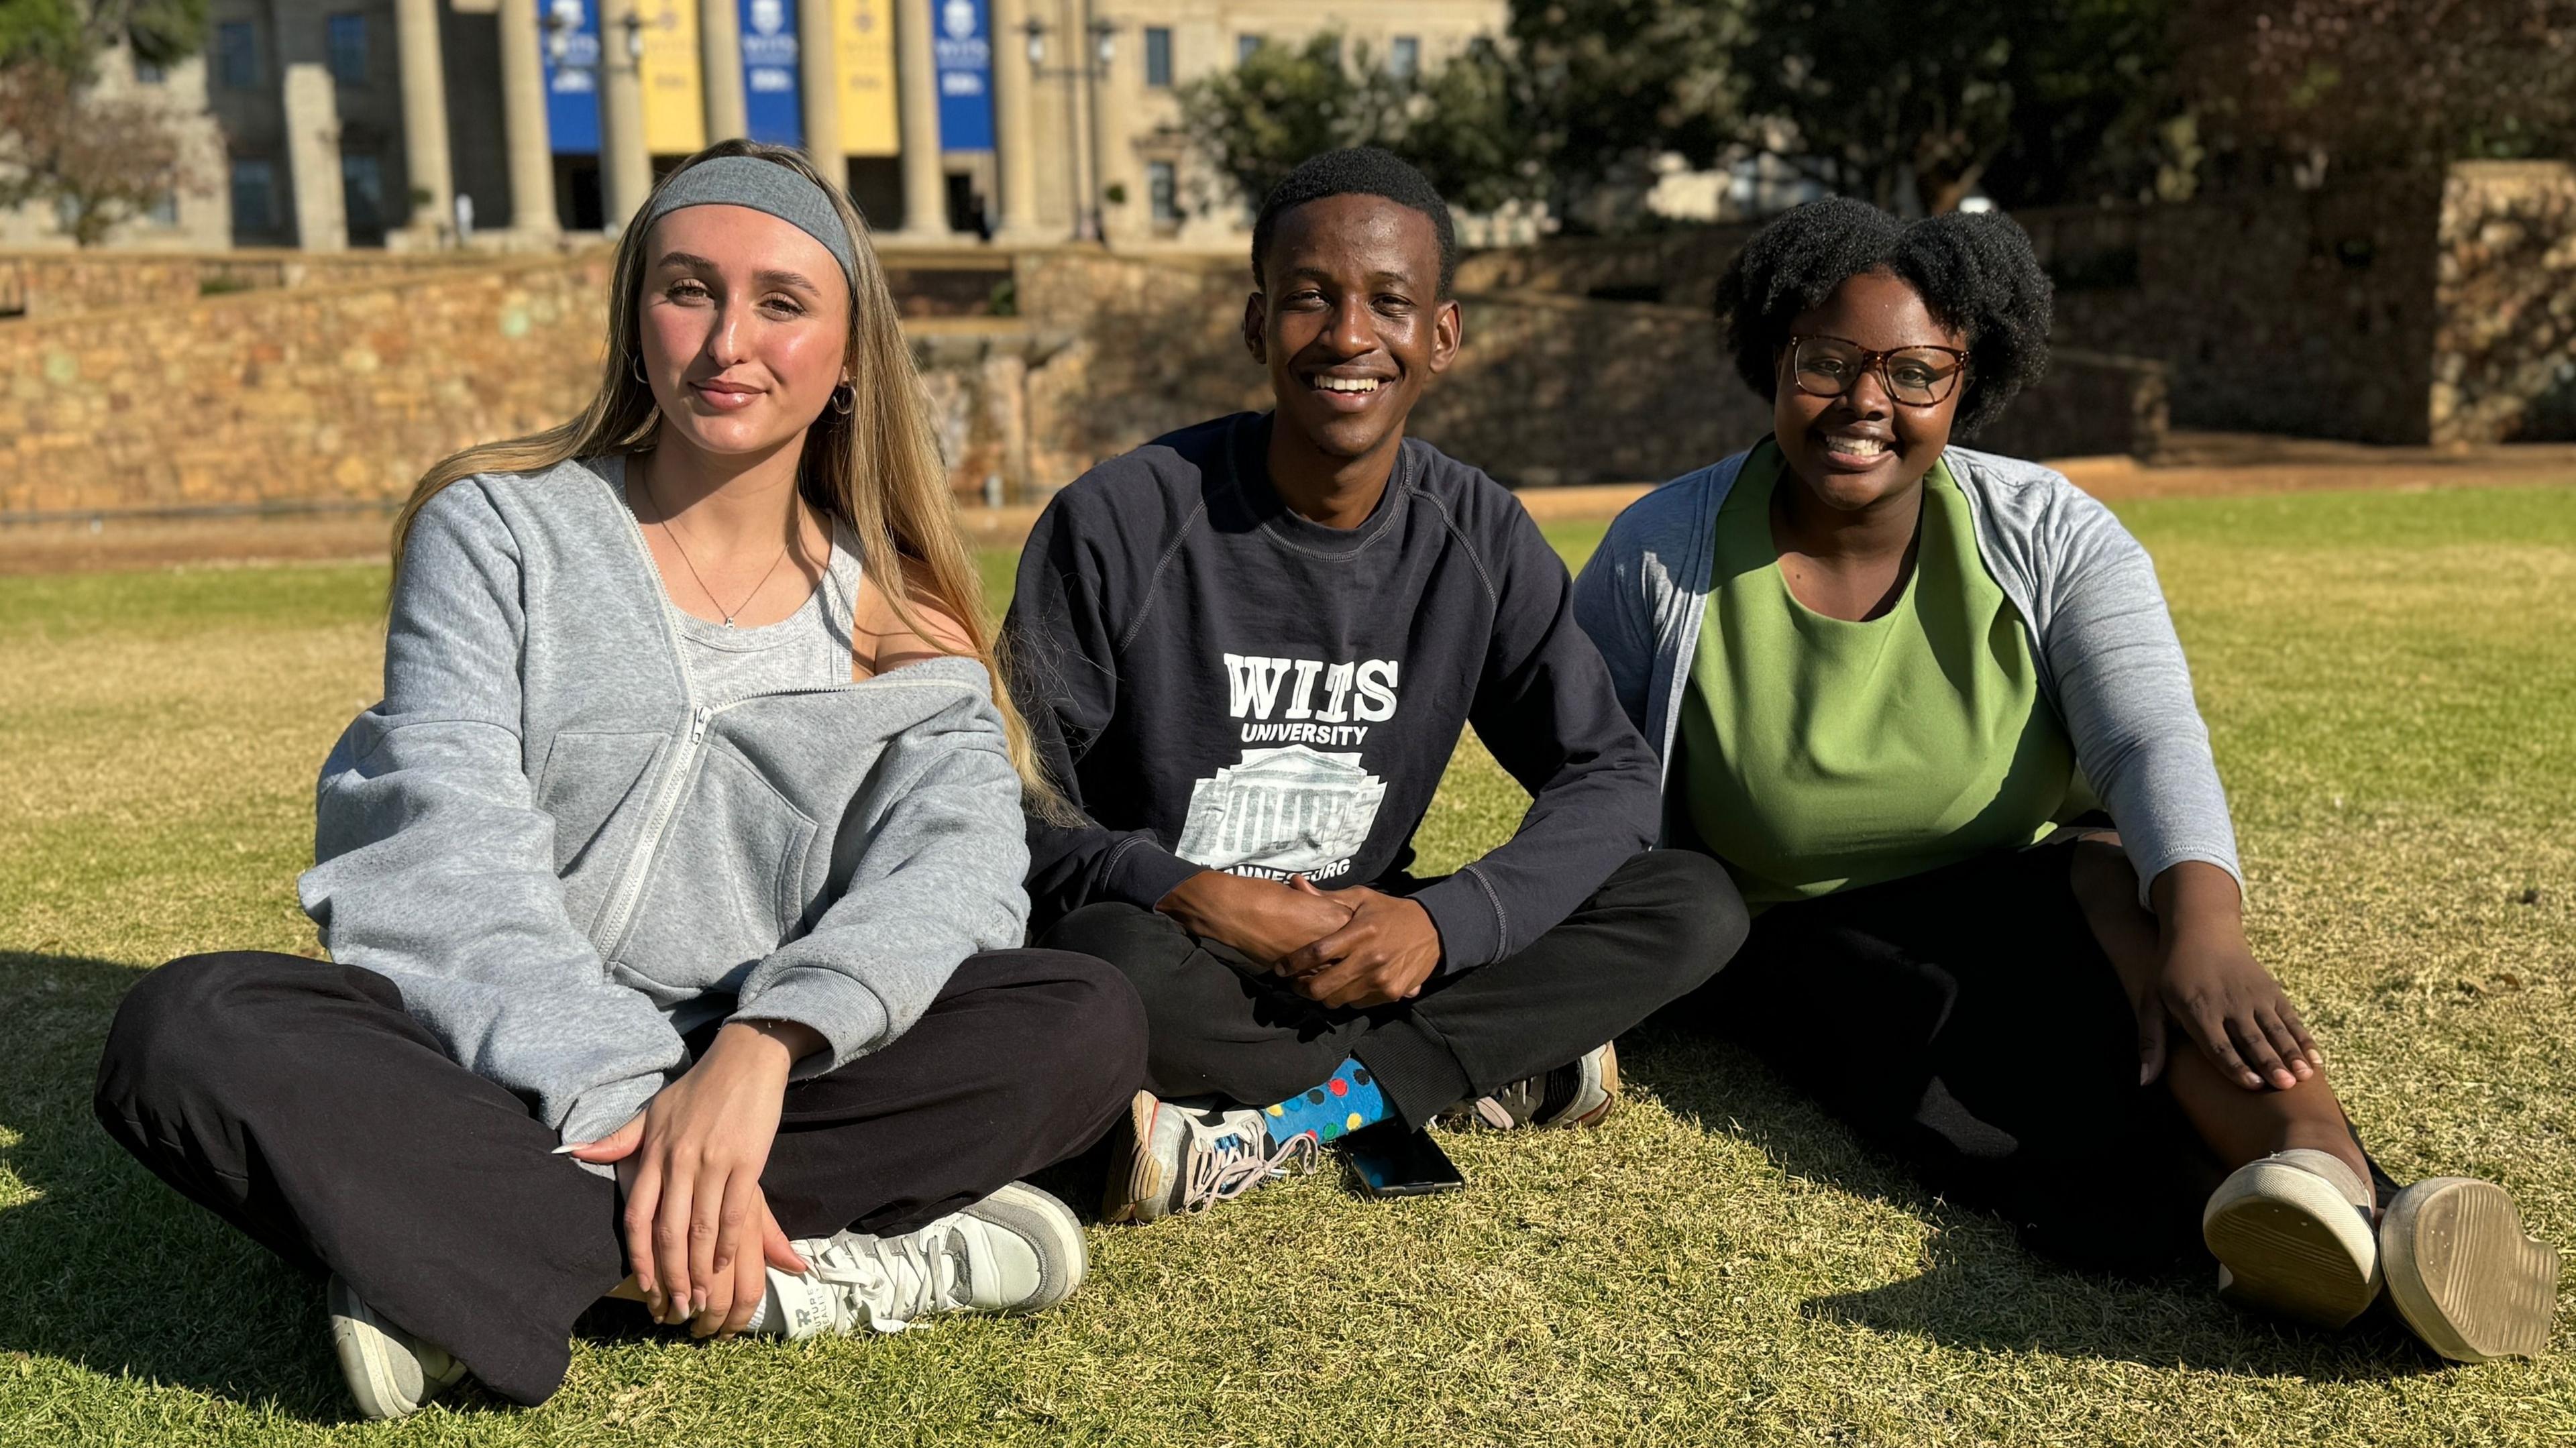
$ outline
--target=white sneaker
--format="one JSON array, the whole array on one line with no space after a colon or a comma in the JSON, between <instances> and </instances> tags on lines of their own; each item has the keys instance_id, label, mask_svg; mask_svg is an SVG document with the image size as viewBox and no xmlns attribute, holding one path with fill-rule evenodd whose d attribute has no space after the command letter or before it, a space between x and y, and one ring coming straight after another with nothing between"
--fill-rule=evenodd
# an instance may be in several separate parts
<instances>
[{"instance_id":1,"label":"white sneaker","mask_svg":"<svg viewBox=\"0 0 2576 1448\"><path fill-rule=\"evenodd\" d=\"M400 1418L416 1412L427 1400L466 1377L466 1367L440 1348L417 1340L375 1312L336 1274L328 1281L326 1301L335 1356L362 1416L373 1421Z\"/></svg>"},{"instance_id":2,"label":"white sneaker","mask_svg":"<svg viewBox=\"0 0 2576 1448\"><path fill-rule=\"evenodd\" d=\"M1101 1209L1104 1222L1147 1223L1177 1212L1197 1212L1239 1196L1296 1166L1310 1170L1321 1162L1321 1147L1313 1134L1301 1132L1284 1145L1272 1146L1262 1111L1256 1108L1226 1108L1214 1101L1168 1102L1140 1089L1132 1099L1130 1115L1112 1140L1110 1172Z\"/></svg>"},{"instance_id":3,"label":"white sneaker","mask_svg":"<svg viewBox=\"0 0 2576 1448\"><path fill-rule=\"evenodd\" d=\"M2515 1201L2503 1186L2470 1178L2446 1177L2421 1181L2398 1192L2383 1217L2378 1234L2391 1304L2416 1335L2443 1357L2460 1362L2480 1362L2504 1356L2536 1356L2547 1344L2559 1278L2557 1248L2526 1235Z\"/></svg>"},{"instance_id":4,"label":"white sneaker","mask_svg":"<svg viewBox=\"0 0 2576 1448\"><path fill-rule=\"evenodd\" d=\"M1621 1091L1614 1043L1605 1043L1566 1065L1506 1084L1491 1094L1455 1105L1438 1115L1439 1124L1452 1129L1487 1127L1498 1129L1561 1126L1580 1127L1600 1124L1617 1100Z\"/></svg>"},{"instance_id":5,"label":"white sneaker","mask_svg":"<svg viewBox=\"0 0 2576 1448\"><path fill-rule=\"evenodd\" d=\"M2380 1288L2379 1240L2373 1226L2371 1188L2341 1158L2317 1149L2292 1149L2259 1159L2233 1172L2211 1197L2204 1211L2203 1240L2220 1263L2219 1288L2227 1299L2322 1327L2342 1328L2369 1307Z\"/></svg>"},{"instance_id":6,"label":"white sneaker","mask_svg":"<svg viewBox=\"0 0 2576 1448\"><path fill-rule=\"evenodd\" d=\"M848 1231L792 1244L813 1270L801 1276L769 1268L771 1297L760 1329L799 1339L826 1333L850 1334L863 1325L881 1332L899 1332L921 1317L944 1312L1031 1312L1051 1306L1072 1294L1084 1276L1088 1261L1081 1231L1069 1207L1045 1191L1015 1181L967 1208L904 1234L888 1237Z\"/></svg>"}]
</instances>

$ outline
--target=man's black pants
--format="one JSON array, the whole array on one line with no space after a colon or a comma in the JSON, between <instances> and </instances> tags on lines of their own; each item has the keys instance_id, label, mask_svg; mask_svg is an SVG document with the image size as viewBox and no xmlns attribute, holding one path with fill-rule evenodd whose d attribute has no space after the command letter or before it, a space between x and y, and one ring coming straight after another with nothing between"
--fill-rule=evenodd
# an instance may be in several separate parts
<instances>
[{"instance_id":1,"label":"man's black pants","mask_svg":"<svg viewBox=\"0 0 2576 1448\"><path fill-rule=\"evenodd\" d=\"M293 1263L341 1275L364 1301L412 1334L450 1351L501 1397L533 1405L560 1386L575 1318L627 1275L616 1184L574 1164L518 1096L454 1063L405 1011L395 984L362 968L246 951L183 958L145 976L120 1005L100 1068L94 1109L111 1136L169 1184ZM1145 1026L1132 989L1101 962L1050 950L1011 950L969 957L914 1027L882 1050L790 1087L761 1184L780 1226L793 1238L909 1231L1092 1144L1127 1105L1141 1073ZM702 1052L716 1026L690 1040Z\"/></svg>"},{"instance_id":2,"label":"man's black pants","mask_svg":"<svg viewBox=\"0 0 2576 1448\"><path fill-rule=\"evenodd\" d=\"M1329 1009L1293 992L1270 968L1221 943L1196 937L1167 916L1122 903L1097 904L1072 912L1043 935L1042 946L1100 957L1123 970L1144 1001L1148 1023L1147 1088L1164 1097L1218 1096L1244 1105L1267 1105L1319 1084L1348 1056L1367 1067L1397 1116L1417 1128L1443 1109L1571 1061L1707 981L1743 941L1748 922L1740 897L1721 865L1693 851L1654 851L1631 858L1564 921L1517 954L1474 969L1432 976L1413 1000L1365 1009Z\"/></svg>"}]
</instances>

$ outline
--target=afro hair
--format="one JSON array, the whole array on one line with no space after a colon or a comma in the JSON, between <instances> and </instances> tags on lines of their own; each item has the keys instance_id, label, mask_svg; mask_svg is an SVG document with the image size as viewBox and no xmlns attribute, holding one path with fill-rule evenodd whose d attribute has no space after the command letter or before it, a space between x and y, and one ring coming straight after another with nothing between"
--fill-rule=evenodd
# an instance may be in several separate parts
<instances>
[{"instance_id":1,"label":"afro hair","mask_svg":"<svg viewBox=\"0 0 2576 1448\"><path fill-rule=\"evenodd\" d=\"M1423 214L1432 224L1439 247L1438 296L1449 297L1456 268L1456 246L1451 212L1436 188L1419 169L1390 152L1374 146L1322 152L1305 160L1273 187L1259 210L1252 233L1251 262L1256 287L1265 287L1264 260L1280 217L1297 206L1339 195L1367 195L1383 198Z\"/></svg>"},{"instance_id":2,"label":"afro hair","mask_svg":"<svg viewBox=\"0 0 2576 1448\"><path fill-rule=\"evenodd\" d=\"M1968 438L1999 416L2011 399L2045 372L2053 288L2021 227L1999 212L1954 212L1903 222L1867 202L1830 197L1793 208L1757 231L1727 268L1716 287L1716 312L1739 373L1764 399L1776 398L1778 359L1796 316L1821 305L1846 279L1876 271L1888 272L1912 286L1935 319L1964 338L1969 356L1965 391L1953 422L1953 435Z\"/></svg>"}]
</instances>

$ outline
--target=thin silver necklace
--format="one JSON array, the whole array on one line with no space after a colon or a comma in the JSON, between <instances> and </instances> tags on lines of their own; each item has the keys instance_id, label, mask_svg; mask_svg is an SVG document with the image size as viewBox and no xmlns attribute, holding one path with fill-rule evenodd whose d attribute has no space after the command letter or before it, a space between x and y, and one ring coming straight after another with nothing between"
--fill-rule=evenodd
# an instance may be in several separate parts
<instances>
[{"instance_id":1,"label":"thin silver necklace","mask_svg":"<svg viewBox=\"0 0 2576 1448\"><path fill-rule=\"evenodd\" d=\"M748 594L729 611L703 580L685 546L677 537L670 525L668 512L663 509L652 489L649 467L640 469L647 498L659 515L660 525L702 592L720 610L722 627L735 628L735 617L755 598L791 551L795 541L801 534L801 497L792 489L789 540Z\"/></svg>"}]
</instances>

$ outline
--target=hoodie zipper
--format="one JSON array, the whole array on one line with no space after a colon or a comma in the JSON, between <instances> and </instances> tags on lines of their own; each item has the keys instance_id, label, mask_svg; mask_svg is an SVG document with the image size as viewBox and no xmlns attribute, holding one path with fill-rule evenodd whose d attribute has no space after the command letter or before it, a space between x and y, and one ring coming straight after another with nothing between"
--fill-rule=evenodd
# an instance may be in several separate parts
<instances>
[{"instance_id":1,"label":"hoodie zipper","mask_svg":"<svg viewBox=\"0 0 2576 1448\"><path fill-rule=\"evenodd\" d=\"M663 777L646 820L645 829L628 858L627 866L602 920L598 939L607 943L604 953L612 961L621 947L662 844L675 817L706 741L713 716L739 705L765 699L855 691L888 681L881 676L869 680L768 691L733 699L719 705L693 704L687 736ZM921 684L907 679L900 684L915 688Z\"/></svg>"},{"instance_id":2,"label":"hoodie zipper","mask_svg":"<svg viewBox=\"0 0 2576 1448\"><path fill-rule=\"evenodd\" d=\"M703 747L712 718L719 712L758 699L851 691L884 682L884 674L865 680L769 691L713 705L698 703L685 652L670 616L674 610L642 526L623 500L624 458L619 458L619 478L613 481L594 471L608 487L618 513L623 517L661 605L665 641L691 705L691 722L685 741L659 786L644 832L633 849L603 918L596 939L604 942L603 964L614 963L640 901L641 894Z\"/></svg>"},{"instance_id":3,"label":"hoodie zipper","mask_svg":"<svg viewBox=\"0 0 2576 1448\"><path fill-rule=\"evenodd\" d=\"M645 880L669 826L703 744L714 707L699 704L693 708L690 727L682 747L665 774L645 825L612 901L601 938L609 943L611 952L623 944L623 936L639 901Z\"/></svg>"}]
</instances>

